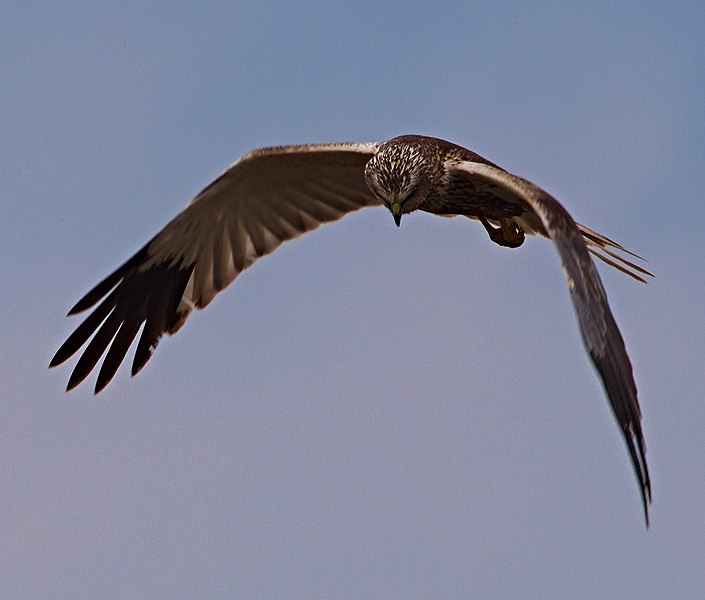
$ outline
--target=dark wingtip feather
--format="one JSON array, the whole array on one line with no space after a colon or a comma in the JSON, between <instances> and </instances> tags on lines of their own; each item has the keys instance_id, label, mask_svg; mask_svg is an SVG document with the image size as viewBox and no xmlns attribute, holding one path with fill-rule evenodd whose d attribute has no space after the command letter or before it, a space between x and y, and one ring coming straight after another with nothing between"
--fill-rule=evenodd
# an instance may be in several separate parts
<instances>
[{"instance_id":1,"label":"dark wingtip feather","mask_svg":"<svg viewBox=\"0 0 705 600\"><path fill-rule=\"evenodd\" d=\"M162 335L154 335L154 334L145 336L144 331L136 350L131 369L131 377L137 375L144 367L151 358L158 345Z\"/></svg>"},{"instance_id":2,"label":"dark wingtip feather","mask_svg":"<svg viewBox=\"0 0 705 600\"><path fill-rule=\"evenodd\" d=\"M651 489L651 484L645 455L645 451L642 432L640 427L635 428L631 426L627 426L623 428L623 434L628 447L631 461L639 484L646 527L649 528L650 523L649 512L649 506L652 500ZM636 439L636 446L634 442Z\"/></svg>"},{"instance_id":3,"label":"dark wingtip feather","mask_svg":"<svg viewBox=\"0 0 705 600\"><path fill-rule=\"evenodd\" d=\"M79 350L83 345L94 333L109 314L115 308L118 290L114 290L77 328L62 345L57 351L50 363L49 368L59 365L64 362Z\"/></svg>"},{"instance_id":4,"label":"dark wingtip feather","mask_svg":"<svg viewBox=\"0 0 705 600\"><path fill-rule=\"evenodd\" d=\"M114 339L104 359L97 378L94 393L97 394L112 380L120 365L123 361L141 325L141 321L139 317L134 319L125 320ZM135 313L140 314L143 312L136 308Z\"/></svg>"},{"instance_id":5,"label":"dark wingtip feather","mask_svg":"<svg viewBox=\"0 0 705 600\"><path fill-rule=\"evenodd\" d=\"M116 308L100 327L91 340L76 364L69 381L70 388L74 387L84 380L88 376L105 352L107 348L115 337L122 323L123 316Z\"/></svg>"},{"instance_id":6,"label":"dark wingtip feather","mask_svg":"<svg viewBox=\"0 0 705 600\"><path fill-rule=\"evenodd\" d=\"M639 468L637 474L637 478L640 483L643 508L646 526L648 530L650 524L649 511L649 506L652 501L652 493L650 476L646 459L646 448L640 423L637 423L637 427L631 427L630 437L632 440L631 447L634 447L633 440L636 439L637 445L632 454L632 461L636 470L638 464Z\"/></svg>"},{"instance_id":7,"label":"dark wingtip feather","mask_svg":"<svg viewBox=\"0 0 705 600\"><path fill-rule=\"evenodd\" d=\"M121 281L130 275L147 257L151 240L133 256L115 271L109 275L83 296L70 310L66 316L70 316L81 312L91 307L108 293Z\"/></svg>"}]
</instances>

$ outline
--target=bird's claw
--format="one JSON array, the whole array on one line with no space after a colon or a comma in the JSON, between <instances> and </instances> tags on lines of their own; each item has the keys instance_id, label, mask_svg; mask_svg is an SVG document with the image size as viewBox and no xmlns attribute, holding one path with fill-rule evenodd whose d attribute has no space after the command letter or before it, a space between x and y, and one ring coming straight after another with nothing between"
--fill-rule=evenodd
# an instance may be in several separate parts
<instances>
[{"instance_id":1,"label":"bird's claw","mask_svg":"<svg viewBox=\"0 0 705 600\"><path fill-rule=\"evenodd\" d=\"M506 246L511 248L515 248L521 246L525 239L525 234L523 228L511 220L502 218L500 219L501 229Z\"/></svg>"},{"instance_id":2,"label":"bird's claw","mask_svg":"<svg viewBox=\"0 0 705 600\"><path fill-rule=\"evenodd\" d=\"M493 227L485 218L479 219L487 231L489 236L492 241L501 246L512 248L516 248L522 245L525 239L525 234L523 228L510 219L504 217L499 219L500 227Z\"/></svg>"}]
</instances>

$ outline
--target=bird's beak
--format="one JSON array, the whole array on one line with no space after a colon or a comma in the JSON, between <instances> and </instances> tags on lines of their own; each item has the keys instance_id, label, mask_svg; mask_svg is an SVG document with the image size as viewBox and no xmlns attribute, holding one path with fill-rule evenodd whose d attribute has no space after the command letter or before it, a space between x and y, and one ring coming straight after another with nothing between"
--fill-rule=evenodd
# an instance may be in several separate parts
<instances>
[{"instance_id":1,"label":"bird's beak","mask_svg":"<svg viewBox=\"0 0 705 600\"><path fill-rule=\"evenodd\" d=\"M402 214L401 207L400 203L396 202L391 205L390 209L397 227L399 227L401 222Z\"/></svg>"}]
</instances>

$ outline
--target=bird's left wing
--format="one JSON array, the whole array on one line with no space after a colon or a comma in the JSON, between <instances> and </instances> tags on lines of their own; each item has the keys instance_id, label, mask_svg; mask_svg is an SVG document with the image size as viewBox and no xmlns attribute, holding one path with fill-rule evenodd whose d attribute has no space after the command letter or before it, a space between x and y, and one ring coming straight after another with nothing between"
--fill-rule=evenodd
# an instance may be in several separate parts
<instances>
[{"instance_id":1,"label":"bird's left wing","mask_svg":"<svg viewBox=\"0 0 705 600\"><path fill-rule=\"evenodd\" d=\"M452 178L457 178L476 189L489 192L507 203L536 216L557 248L585 346L601 378L615 416L621 428L640 487L646 520L648 525L648 505L651 499L650 480L645 455L645 446L641 423L641 415L632 368L623 339L609 307L606 294L579 227L561 204L547 193L532 183L492 165L471 161L450 161L446 164Z\"/></svg>"},{"instance_id":2,"label":"bird's left wing","mask_svg":"<svg viewBox=\"0 0 705 600\"><path fill-rule=\"evenodd\" d=\"M143 324L132 367L133 376L145 365L164 333L176 333L193 308L202 308L258 258L272 252L282 243L361 208L379 204L365 184L364 167L375 151L376 143L340 143L271 147L255 150L243 156L195 197L185 208L136 254L84 296L70 311L69 315L83 311L102 301L57 351L49 366L59 365L73 355L93 336L80 357L70 377L67 390L73 388L86 378L107 350L95 386L96 394L112 379Z\"/></svg>"}]
</instances>

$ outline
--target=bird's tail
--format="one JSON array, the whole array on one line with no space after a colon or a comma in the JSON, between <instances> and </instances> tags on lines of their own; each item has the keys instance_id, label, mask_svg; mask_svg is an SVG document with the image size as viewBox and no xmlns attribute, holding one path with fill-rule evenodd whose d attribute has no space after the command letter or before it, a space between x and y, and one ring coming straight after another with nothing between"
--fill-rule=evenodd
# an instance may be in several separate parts
<instances>
[{"instance_id":1,"label":"bird's tail","mask_svg":"<svg viewBox=\"0 0 705 600\"><path fill-rule=\"evenodd\" d=\"M617 269L638 281L643 283L647 283L646 277L655 277L652 273L639 265L625 255L641 261L645 260L638 255L626 249L622 245L591 229L584 225L576 223L590 252L596 257L605 263Z\"/></svg>"}]
</instances>

